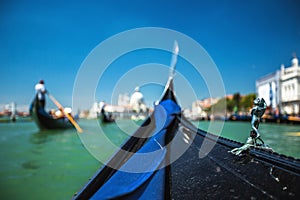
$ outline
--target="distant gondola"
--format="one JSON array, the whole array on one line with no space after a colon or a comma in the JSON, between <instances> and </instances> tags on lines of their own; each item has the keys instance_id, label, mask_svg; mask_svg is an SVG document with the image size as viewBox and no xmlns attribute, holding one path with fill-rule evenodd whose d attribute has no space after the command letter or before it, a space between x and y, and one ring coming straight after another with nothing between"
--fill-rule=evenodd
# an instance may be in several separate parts
<instances>
[{"instance_id":1,"label":"distant gondola","mask_svg":"<svg viewBox=\"0 0 300 200\"><path fill-rule=\"evenodd\" d=\"M30 114L32 118L35 122L39 128L39 129L43 130L48 129L65 129L74 127L70 121L66 118L58 118L56 119L46 112L44 108L40 105L39 104L37 98L35 98L32 103L30 107Z\"/></svg>"},{"instance_id":2,"label":"distant gondola","mask_svg":"<svg viewBox=\"0 0 300 200\"><path fill-rule=\"evenodd\" d=\"M105 108L102 108L100 113L96 114L98 115L98 120L99 118L100 123L110 123L115 122L115 120L112 116L111 114L107 114L104 109Z\"/></svg>"},{"instance_id":3,"label":"distant gondola","mask_svg":"<svg viewBox=\"0 0 300 200\"><path fill-rule=\"evenodd\" d=\"M110 159L99 170L77 194L72 199L200 199L300 199L300 160L289 157L254 147L238 156L228 152L234 148L241 147L241 143L217 136L196 128L181 113L181 108L177 103L173 89L173 79L171 75L161 99L156 105L154 111ZM208 153L205 146L211 143L215 145ZM186 148L182 156L178 155L180 147Z\"/></svg>"}]
</instances>

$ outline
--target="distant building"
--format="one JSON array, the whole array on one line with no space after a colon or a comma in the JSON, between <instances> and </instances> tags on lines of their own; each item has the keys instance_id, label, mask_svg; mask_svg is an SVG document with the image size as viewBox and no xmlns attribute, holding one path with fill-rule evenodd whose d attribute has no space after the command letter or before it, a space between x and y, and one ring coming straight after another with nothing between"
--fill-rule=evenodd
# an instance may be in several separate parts
<instances>
[{"instance_id":1,"label":"distant building","mask_svg":"<svg viewBox=\"0 0 300 200\"><path fill-rule=\"evenodd\" d=\"M199 105L202 109L206 109L211 107L213 105L217 103L220 99L221 98L208 98L201 100L197 100L194 102L193 103L194 106Z\"/></svg>"},{"instance_id":2,"label":"distant building","mask_svg":"<svg viewBox=\"0 0 300 200\"><path fill-rule=\"evenodd\" d=\"M263 98L265 99L266 103L270 108L275 109L279 106L281 102L280 87L280 70L278 70L275 72L264 76L256 81L256 92L258 97Z\"/></svg>"},{"instance_id":3,"label":"distant building","mask_svg":"<svg viewBox=\"0 0 300 200\"><path fill-rule=\"evenodd\" d=\"M88 110L85 110L77 112L79 113L79 118L88 118L89 114L89 111Z\"/></svg>"},{"instance_id":4,"label":"distant building","mask_svg":"<svg viewBox=\"0 0 300 200\"><path fill-rule=\"evenodd\" d=\"M200 119L207 119L208 117L207 113L203 110L210 108L213 105L217 103L220 99L221 98L208 98L201 100L197 100L192 103L192 107L191 110L185 110L184 114L190 118L195 120Z\"/></svg>"},{"instance_id":5,"label":"distant building","mask_svg":"<svg viewBox=\"0 0 300 200\"><path fill-rule=\"evenodd\" d=\"M264 98L268 106L274 110L280 111L281 113L292 114L300 114L300 68L298 60L295 56L292 60L290 68L283 65L281 65L281 69L273 73L267 75L261 78L256 81L256 91L259 98Z\"/></svg>"},{"instance_id":6,"label":"distant building","mask_svg":"<svg viewBox=\"0 0 300 200\"><path fill-rule=\"evenodd\" d=\"M97 102L94 102L94 103L91 108L90 107L89 113L87 117L89 119L93 119L97 118L97 114L99 111L99 107Z\"/></svg>"},{"instance_id":7,"label":"distant building","mask_svg":"<svg viewBox=\"0 0 300 200\"><path fill-rule=\"evenodd\" d=\"M136 87L134 93L131 95L130 102L131 109L135 112L138 113L142 112L143 113L147 112L147 108L145 104L144 97L144 96L141 92L139 87Z\"/></svg>"},{"instance_id":8,"label":"distant building","mask_svg":"<svg viewBox=\"0 0 300 200\"><path fill-rule=\"evenodd\" d=\"M208 108L206 107L208 102L205 101L205 103L202 101L197 100L192 103L192 109L190 114L190 118L195 119L195 120L198 119L207 119L207 113L202 109L204 108Z\"/></svg>"},{"instance_id":9,"label":"distant building","mask_svg":"<svg viewBox=\"0 0 300 200\"><path fill-rule=\"evenodd\" d=\"M108 112L112 114L114 118L130 118L133 113L133 109L130 103L130 99L131 100L128 94L126 93L124 94L119 94L118 99L118 105L105 104L105 109L104 107L105 112ZM101 102L94 102L89 111L83 111L80 113L80 117L83 118L93 119L97 118L98 114L100 111L101 106Z\"/></svg>"},{"instance_id":10,"label":"distant building","mask_svg":"<svg viewBox=\"0 0 300 200\"><path fill-rule=\"evenodd\" d=\"M292 59L291 66L287 68L285 68L283 64L281 67L281 101L282 99L281 106L283 110L283 111L289 114L300 114L300 68L299 63L297 58L296 57Z\"/></svg>"},{"instance_id":11,"label":"distant building","mask_svg":"<svg viewBox=\"0 0 300 200\"><path fill-rule=\"evenodd\" d=\"M130 98L128 94L126 93L124 94L119 94L118 99L118 105L121 106L125 106L125 107L129 106L130 102Z\"/></svg>"}]
</instances>

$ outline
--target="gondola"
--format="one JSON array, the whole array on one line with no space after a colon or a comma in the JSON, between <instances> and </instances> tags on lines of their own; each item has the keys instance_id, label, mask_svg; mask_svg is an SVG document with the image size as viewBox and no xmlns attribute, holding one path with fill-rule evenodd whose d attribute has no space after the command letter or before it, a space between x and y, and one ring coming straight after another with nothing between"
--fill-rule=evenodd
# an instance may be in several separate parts
<instances>
[{"instance_id":1,"label":"gondola","mask_svg":"<svg viewBox=\"0 0 300 200\"><path fill-rule=\"evenodd\" d=\"M163 97L156 106L153 113L141 126L122 146L121 150L115 153L111 158L90 180L79 192L74 195L73 199L206 199L241 198L258 199L295 198L300 197L299 187L300 183L300 160L254 147L239 156L228 153L231 149L242 146L244 144L211 134L197 128L181 115L181 110L175 98L173 91L173 81L171 78L166 87ZM200 146L204 143L216 143L211 151L203 156L200 156L202 150ZM169 164L172 159L177 153L177 147L186 145L186 151L176 161ZM152 151L157 153L148 160L138 155ZM161 122L163 116L165 122Z\"/></svg>"},{"instance_id":2,"label":"gondola","mask_svg":"<svg viewBox=\"0 0 300 200\"><path fill-rule=\"evenodd\" d=\"M161 99L155 106L154 111L121 147L72 198L77 200L82 199L225 199L300 199L300 160L257 147L252 147L238 156L233 154L229 151L244 144L220 137L197 128L182 115L174 93L173 78L174 72L173 68ZM212 149L206 150L209 145L213 145Z\"/></svg>"},{"instance_id":3,"label":"gondola","mask_svg":"<svg viewBox=\"0 0 300 200\"><path fill-rule=\"evenodd\" d=\"M100 113L97 113L97 117L100 123L104 123L104 124L108 123L112 123L116 121L115 120L111 115L106 113L104 109L105 108L102 108Z\"/></svg>"},{"instance_id":4,"label":"gondola","mask_svg":"<svg viewBox=\"0 0 300 200\"><path fill-rule=\"evenodd\" d=\"M66 118L60 118L56 119L54 118L48 113L46 111L39 103L36 97L35 97L29 109L31 118L32 118L39 128L39 129L43 130L48 129L65 129L72 128L74 127L70 121Z\"/></svg>"}]
</instances>

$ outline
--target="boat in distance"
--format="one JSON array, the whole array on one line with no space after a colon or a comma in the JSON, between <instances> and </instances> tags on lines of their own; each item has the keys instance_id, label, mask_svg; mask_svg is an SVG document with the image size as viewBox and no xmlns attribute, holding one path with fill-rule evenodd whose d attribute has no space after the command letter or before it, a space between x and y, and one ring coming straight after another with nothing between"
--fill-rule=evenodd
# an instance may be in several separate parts
<instances>
[{"instance_id":1,"label":"boat in distance","mask_svg":"<svg viewBox=\"0 0 300 200\"><path fill-rule=\"evenodd\" d=\"M39 103L36 97L35 97L30 107L30 115L39 128L40 130L53 129L66 129L75 127L73 125L67 118L63 117L59 118L55 118L48 113Z\"/></svg>"},{"instance_id":2,"label":"boat in distance","mask_svg":"<svg viewBox=\"0 0 300 200\"><path fill-rule=\"evenodd\" d=\"M103 124L107 123L111 123L115 122L115 120L112 116L111 113L106 113L103 107L100 112L101 113L97 113L97 117L100 123L105 123Z\"/></svg>"},{"instance_id":3,"label":"boat in distance","mask_svg":"<svg viewBox=\"0 0 300 200\"><path fill-rule=\"evenodd\" d=\"M135 132L108 161L95 174L72 199L225 199L239 198L244 199L300 199L300 160L256 147L252 147L239 156L228 152L233 149L241 146L244 144L211 134L197 128L182 115L173 90L173 78L170 77L162 97L155 107L154 111ZM211 151L207 152L200 147L205 143L215 143ZM179 146L186 148L182 155L177 156ZM155 152L154 156L146 157L140 156L149 152Z\"/></svg>"}]
</instances>

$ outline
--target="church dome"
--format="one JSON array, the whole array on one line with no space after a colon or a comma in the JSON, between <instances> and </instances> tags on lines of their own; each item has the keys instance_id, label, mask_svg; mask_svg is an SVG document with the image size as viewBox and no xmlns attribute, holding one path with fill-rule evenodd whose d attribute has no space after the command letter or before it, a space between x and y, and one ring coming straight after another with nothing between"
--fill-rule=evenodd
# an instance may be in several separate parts
<instances>
[{"instance_id":1,"label":"church dome","mask_svg":"<svg viewBox=\"0 0 300 200\"><path fill-rule=\"evenodd\" d=\"M297 57L294 57L291 62L292 66L298 66L298 64L299 62Z\"/></svg>"}]
</instances>

